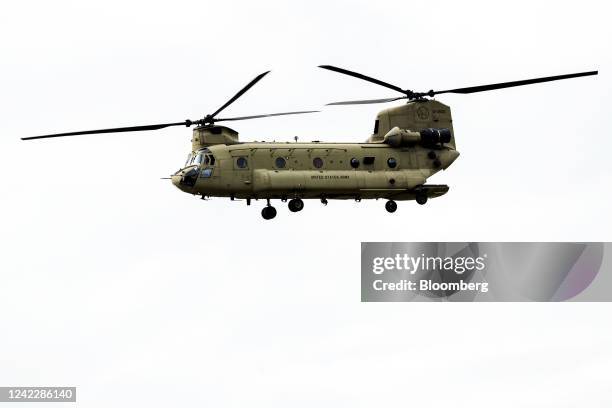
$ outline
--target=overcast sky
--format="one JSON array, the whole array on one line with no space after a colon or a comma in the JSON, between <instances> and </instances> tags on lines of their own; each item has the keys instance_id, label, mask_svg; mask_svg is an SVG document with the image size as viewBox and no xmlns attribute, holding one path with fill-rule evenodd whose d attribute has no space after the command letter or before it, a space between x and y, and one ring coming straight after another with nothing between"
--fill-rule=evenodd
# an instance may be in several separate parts
<instances>
[{"instance_id":1,"label":"overcast sky","mask_svg":"<svg viewBox=\"0 0 612 408\"><path fill-rule=\"evenodd\" d=\"M2 175L0 225L0 385L77 385L79 407L253 406L275 407L298 406L539 407L610 406L609 369L612 360L609 304L360 304L360 241L609 241L611 237L611 94L610 11L605 2L471 1L100 1L26 1L4 3L0 9L0 171ZM272 221L261 220L261 200L253 205L221 199L203 201L179 191L163 178L181 166L190 150L190 129L179 127L157 131L22 142L18 138L43 133L198 119L216 109L257 74L270 68L273 72L223 113L232 116L320 108L335 100L395 96L385 88L316 68L319 64L335 64L414 90L443 89L599 69L599 76L470 95L445 95L438 99L452 107L459 159L429 182L450 185L450 193L423 206L403 201L393 216L384 210L384 201L319 203L310 200L298 215L277 202L278 216ZM325 108L318 114L247 121L233 124L243 140L363 141L370 135L376 113L390 104Z\"/></svg>"}]
</instances>

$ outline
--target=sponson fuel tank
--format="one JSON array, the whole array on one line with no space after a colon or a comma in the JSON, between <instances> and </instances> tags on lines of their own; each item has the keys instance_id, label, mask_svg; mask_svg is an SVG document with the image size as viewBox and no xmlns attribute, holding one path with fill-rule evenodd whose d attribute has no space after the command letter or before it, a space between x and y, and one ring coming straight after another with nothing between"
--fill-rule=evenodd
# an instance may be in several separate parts
<instances>
[{"instance_id":1,"label":"sponson fuel tank","mask_svg":"<svg viewBox=\"0 0 612 408\"><path fill-rule=\"evenodd\" d=\"M317 171L296 171L282 172L271 170L258 169L254 171L254 180L253 187L255 192L270 191L321 191L341 193L355 193L362 189L402 190L411 189L424 183L426 179L421 171L415 170L385 171L376 172L336 171L328 171L324 173Z\"/></svg>"}]
</instances>

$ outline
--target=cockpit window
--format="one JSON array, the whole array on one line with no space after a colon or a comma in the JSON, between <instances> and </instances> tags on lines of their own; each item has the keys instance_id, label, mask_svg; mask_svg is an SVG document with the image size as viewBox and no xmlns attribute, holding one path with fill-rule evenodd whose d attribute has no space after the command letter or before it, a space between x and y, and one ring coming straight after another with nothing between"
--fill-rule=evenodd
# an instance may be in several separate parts
<instances>
[{"instance_id":1,"label":"cockpit window","mask_svg":"<svg viewBox=\"0 0 612 408\"><path fill-rule=\"evenodd\" d=\"M189 154L185 163L184 167L185 167L189 166L191 162L193 157L192 153L189 153Z\"/></svg>"},{"instance_id":2,"label":"cockpit window","mask_svg":"<svg viewBox=\"0 0 612 408\"><path fill-rule=\"evenodd\" d=\"M209 149L202 149L200 150L189 154L185 163L185 167L192 165L200 166L201 164L205 164L205 165L209 163L209 156L211 157Z\"/></svg>"},{"instance_id":3,"label":"cockpit window","mask_svg":"<svg viewBox=\"0 0 612 408\"><path fill-rule=\"evenodd\" d=\"M211 154L207 154L204 156L203 163L206 165L214 165L215 161L215 159L213 155Z\"/></svg>"},{"instance_id":4,"label":"cockpit window","mask_svg":"<svg viewBox=\"0 0 612 408\"><path fill-rule=\"evenodd\" d=\"M211 166L215 164L215 158L208 149L205 149L190 153L189 154L186 161L184 167L186 167L194 165L199 166L203 164L205 165L211 165Z\"/></svg>"}]
</instances>

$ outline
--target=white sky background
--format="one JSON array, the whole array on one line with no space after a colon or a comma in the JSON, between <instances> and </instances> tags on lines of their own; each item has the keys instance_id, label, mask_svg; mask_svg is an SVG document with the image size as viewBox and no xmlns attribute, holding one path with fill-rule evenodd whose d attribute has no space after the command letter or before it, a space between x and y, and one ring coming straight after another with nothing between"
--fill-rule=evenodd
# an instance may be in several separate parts
<instances>
[{"instance_id":1,"label":"white sky background","mask_svg":"<svg viewBox=\"0 0 612 408\"><path fill-rule=\"evenodd\" d=\"M0 224L0 385L78 385L78 407L180 406L304 406L533 407L610 406L609 369L612 362L609 304L360 304L360 241L598 241L611 239L610 142L611 83L610 12L605 2L325 1L296 2L19 1L0 5L0 173L2 177ZM315 68L319 64L339 65L415 90L443 89L599 69L599 76L470 95L444 95L440 100L452 107L460 159L429 182L451 185L450 193L423 206L406 201L393 216L384 211L384 202L307 202L304 211L295 215L278 202L279 215L272 221L261 220L262 201L251 206L223 199L203 201L180 192L163 178L179 167L190 149L190 130L182 127L131 134L97 135L33 142L19 142L19 137L44 133L197 119L213 111L258 73L272 68L273 72L223 113L232 116L317 108L330 101L395 95L375 85ZM371 105L356 107L327 107L320 114L247 121L233 124L244 140L360 141L370 134L376 112L391 105Z\"/></svg>"}]
</instances>

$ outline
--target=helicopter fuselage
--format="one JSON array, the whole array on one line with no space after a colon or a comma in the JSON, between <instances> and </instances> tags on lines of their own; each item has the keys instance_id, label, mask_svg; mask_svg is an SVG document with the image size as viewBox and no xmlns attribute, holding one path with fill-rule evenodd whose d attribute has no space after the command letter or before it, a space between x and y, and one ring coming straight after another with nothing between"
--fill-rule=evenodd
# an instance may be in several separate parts
<instances>
[{"instance_id":1,"label":"helicopter fuselage","mask_svg":"<svg viewBox=\"0 0 612 408\"><path fill-rule=\"evenodd\" d=\"M383 143L281 143L250 142L228 145L223 144L211 145L192 153L190 163L172 176L173 183L184 192L205 196L256 199L320 198L337 199L356 199L387 198L397 200L413 200L419 192L430 198L439 196L447 192L449 187L441 185L426 185L426 180L439 171L447 168L460 155L455 149L445 146L426 148L419 146L395 148Z\"/></svg>"},{"instance_id":2,"label":"helicopter fuselage","mask_svg":"<svg viewBox=\"0 0 612 408\"><path fill-rule=\"evenodd\" d=\"M201 196L264 199L318 198L323 199L361 199L384 198L396 200L426 199L441 196L449 190L447 185L426 185L427 179L439 171L448 168L458 156L453 132L450 108L436 100L418 100L378 112L373 132L366 143L288 142L239 142L237 132L225 126L201 126L193 130L192 151L186 165L172 176L173 183L184 192ZM447 130L449 139L444 143L390 143L385 138L393 128L409 131L440 128Z\"/></svg>"}]
</instances>

